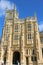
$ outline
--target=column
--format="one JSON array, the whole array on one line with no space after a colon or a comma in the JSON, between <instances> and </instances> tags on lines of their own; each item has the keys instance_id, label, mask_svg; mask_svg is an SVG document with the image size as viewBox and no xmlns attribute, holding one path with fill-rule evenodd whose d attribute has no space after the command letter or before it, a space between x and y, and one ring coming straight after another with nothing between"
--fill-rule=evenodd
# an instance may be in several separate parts
<instances>
[{"instance_id":1,"label":"column","mask_svg":"<svg viewBox=\"0 0 43 65\"><path fill-rule=\"evenodd\" d=\"M0 61L3 62L4 60L4 52L5 52L3 48L1 48L1 60Z\"/></svg>"},{"instance_id":2,"label":"column","mask_svg":"<svg viewBox=\"0 0 43 65\"><path fill-rule=\"evenodd\" d=\"M23 65L26 65L26 61L25 54L25 50L23 48Z\"/></svg>"},{"instance_id":3,"label":"column","mask_svg":"<svg viewBox=\"0 0 43 65\"><path fill-rule=\"evenodd\" d=\"M6 65L11 65L10 61L11 57L10 59L11 55L10 53L11 53L10 47L8 47L7 56Z\"/></svg>"},{"instance_id":4,"label":"column","mask_svg":"<svg viewBox=\"0 0 43 65\"><path fill-rule=\"evenodd\" d=\"M10 61L11 64L9 65L12 65L13 57L13 51L11 50Z\"/></svg>"}]
</instances>

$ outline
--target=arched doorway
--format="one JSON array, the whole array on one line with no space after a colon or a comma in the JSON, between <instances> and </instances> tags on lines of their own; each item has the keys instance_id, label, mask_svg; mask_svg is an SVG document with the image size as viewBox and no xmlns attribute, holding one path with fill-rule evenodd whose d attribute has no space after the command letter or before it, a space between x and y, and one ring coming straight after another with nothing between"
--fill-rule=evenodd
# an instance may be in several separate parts
<instances>
[{"instance_id":1,"label":"arched doorway","mask_svg":"<svg viewBox=\"0 0 43 65\"><path fill-rule=\"evenodd\" d=\"M18 64L18 61L20 64L20 53L17 51L13 53L13 64Z\"/></svg>"}]
</instances>

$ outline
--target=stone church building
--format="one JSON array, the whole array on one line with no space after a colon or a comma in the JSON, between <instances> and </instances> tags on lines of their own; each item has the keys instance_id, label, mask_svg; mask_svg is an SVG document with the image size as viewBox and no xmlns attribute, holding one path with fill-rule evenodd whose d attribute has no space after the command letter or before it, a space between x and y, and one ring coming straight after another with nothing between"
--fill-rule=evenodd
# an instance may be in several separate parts
<instances>
[{"instance_id":1,"label":"stone church building","mask_svg":"<svg viewBox=\"0 0 43 65\"><path fill-rule=\"evenodd\" d=\"M6 9L6 12L4 24L2 35L1 41L0 44L1 42L0 47L0 61L4 61L2 62L6 65L14 65L12 64L17 65L43 65L43 32L39 32L38 24L37 21L38 21L36 15L36 14L32 17L28 17L21 19L19 18L19 14L16 10L16 7L13 8L15 9L10 10Z\"/></svg>"}]
</instances>

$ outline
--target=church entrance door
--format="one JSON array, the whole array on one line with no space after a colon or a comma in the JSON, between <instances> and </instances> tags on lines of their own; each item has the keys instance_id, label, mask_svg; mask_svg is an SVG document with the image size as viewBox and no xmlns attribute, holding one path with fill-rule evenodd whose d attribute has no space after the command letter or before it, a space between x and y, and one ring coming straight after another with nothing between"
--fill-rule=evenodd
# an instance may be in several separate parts
<instances>
[{"instance_id":1,"label":"church entrance door","mask_svg":"<svg viewBox=\"0 0 43 65\"><path fill-rule=\"evenodd\" d=\"M20 53L17 51L16 50L13 54L13 64L17 64L20 63Z\"/></svg>"}]
</instances>

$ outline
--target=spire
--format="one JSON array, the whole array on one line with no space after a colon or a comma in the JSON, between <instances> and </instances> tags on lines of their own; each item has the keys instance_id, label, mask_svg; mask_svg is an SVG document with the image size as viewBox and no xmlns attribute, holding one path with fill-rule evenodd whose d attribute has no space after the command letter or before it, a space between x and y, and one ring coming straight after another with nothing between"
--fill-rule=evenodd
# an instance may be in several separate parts
<instances>
[{"instance_id":1,"label":"spire","mask_svg":"<svg viewBox=\"0 0 43 65\"><path fill-rule=\"evenodd\" d=\"M36 11L34 14L35 19L37 20Z\"/></svg>"},{"instance_id":2,"label":"spire","mask_svg":"<svg viewBox=\"0 0 43 65\"><path fill-rule=\"evenodd\" d=\"M14 5L14 17L17 18L18 18L18 13L16 7L16 5Z\"/></svg>"},{"instance_id":3,"label":"spire","mask_svg":"<svg viewBox=\"0 0 43 65\"><path fill-rule=\"evenodd\" d=\"M16 5L14 5L14 9L16 12Z\"/></svg>"},{"instance_id":4,"label":"spire","mask_svg":"<svg viewBox=\"0 0 43 65\"><path fill-rule=\"evenodd\" d=\"M8 7L6 5L6 13L8 11Z\"/></svg>"},{"instance_id":5,"label":"spire","mask_svg":"<svg viewBox=\"0 0 43 65\"><path fill-rule=\"evenodd\" d=\"M8 10L8 7L6 5L6 10Z\"/></svg>"}]
</instances>

